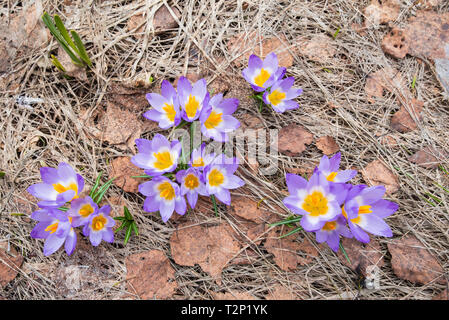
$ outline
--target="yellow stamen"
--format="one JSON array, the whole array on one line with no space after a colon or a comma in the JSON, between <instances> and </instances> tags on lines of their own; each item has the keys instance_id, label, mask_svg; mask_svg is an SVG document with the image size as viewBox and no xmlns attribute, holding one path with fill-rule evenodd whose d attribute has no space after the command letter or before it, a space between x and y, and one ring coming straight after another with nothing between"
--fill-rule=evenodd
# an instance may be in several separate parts
<instances>
[{"instance_id":1,"label":"yellow stamen","mask_svg":"<svg viewBox=\"0 0 449 320\"><path fill-rule=\"evenodd\" d=\"M323 225L322 230L329 231L335 230L337 225L338 224L334 221L330 221L332 222L326 222L324 226Z\"/></svg>"},{"instance_id":2,"label":"yellow stamen","mask_svg":"<svg viewBox=\"0 0 449 320\"><path fill-rule=\"evenodd\" d=\"M45 230L46 231L50 231L50 235L51 234L55 233L58 227L58 222L54 223L48 226L47 227Z\"/></svg>"},{"instance_id":3,"label":"yellow stamen","mask_svg":"<svg viewBox=\"0 0 449 320\"><path fill-rule=\"evenodd\" d=\"M171 184L167 181L166 181L162 183L157 187L160 194L160 197L165 199L168 200L172 200L175 196L175 191Z\"/></svg>"},{"instance_id":4,"label":"yellow stamen","mask_svg":"<svg viewBox=\"0 0 449 320\"><path fill-rule=\"evenodd\" d=\"M188 118L192 118L195 117L196 113L199 108L199 103L196 99L195 96L189 95L189 97L188 101L185 106L185 110Z\"/></svg>"},{"instance_id":5,"label":"yellow stamen","mask_svg":"<svg viewBox=\"0 0 449 320\"><path fill-rule=\"evenodd\" d=\"M193 167L204 167L205 164L203 158L201 157L196 159L195 159L192 164Z\"/></svg>"},{"instance_id":6,"label":"yellow stamen","mask_svg":"<svg viewBox=\"0 0 449 320\"><path fill-rule=\"evenodd\" d=\"M165 107L164 105L163 109L166 113L168 119L172 122L174 121L176 114L176 112L174 108L173 104L169 104L165 103Z\"/></svg>"},{"instance_id":7,"label":"yellow stamen","mask_svg":"<svg viewBox=\"0 0 449 320\"><path fill-rule=\"evenodd\" d=\"M84 218L88 217L88 216L94 212L94 211L93 207L89 204L84 204L79 211L79 214Z\"/></svg>"},{"instance_id":8,"label":"yellow stamen","mask_svg":"<svg viewBox=\"0 0 449 320\"><path fill-rule=\"evenodd\" d=\"M207 129L212 129L217 127L222 121L222 113L217 113L214 111L212 111L208 118L205 122L204 124Z\"/></svg>"},{"instance_id":9,"label":"yellow stamen","mask_svg":"<svg viewBox=\"0 0 449 320\"><path fill-rule=\"evenodd\" d=\"M224 176L219 170L215 169L214 169L210 172L209 177L209 185L214 187L222 184L224 180Z\"/></svg>"},{"instance_id":10,"label":"yellow stamen","mask_svg":"<svg viewBox=\"0 0 449 320\"><path fill-rule=\"evenodd\" d=\"M153 153L153 154L157 161L154 163L154 167L160 170L163 170L168 168L172 166L173 164L172 156L171 156L170 152L166 151L165 152L155 153Z\"/></svg>"},{"instance_id":11,"label":"yellow stamen","mask_svg":"<svg viewBox=\"0 0 449 320\"><path fill-rule=\"evenodd\" d=\"M71 190L75 191L75 195L73 199L71 200L78 198L78 188L77 184L72 182L68 187L65 186L59 183L57 184L53 184L53 188L54 188L56 192L61 193Z\"/></svg>"},{"instance_id":12,"label":"yellow stamen","mask_svg":"<svg viewBox=\"0 0 449 320\"><path fill-rule=\"evenodd\" d=\"M268 99L271 103L272 104L276 106L277 105L286 97L286 94L283 92L277 91L279 90L274 90L273 92L268 95Z\"/></svg>"},{"instance_id":13,"label":"yellow stamen","mask_svg":"<svg viewBox=\"0 0 449 320\"><path fill-rule=\"evenodd\" d=\"M262 68L259 75L254 79L256 85L260 87L262 87L264 84L270 77L271 76L269 72L266 70Z\"/></svg>"},{"instance_id":14,"label":"yellow stamen","mask_svg":"<svg viewBox=\"0 0 449 320\"><path fill-rule=\"evenodd\" d=\"M331 173L327 176L327 180L333 182L337 174L337 172L333 172Z\"/></svg>"},{"instance_id":15,"label":"yellow stamen","mask_svg":"<svg viewBox=\"0 0 449 320\"><path fill-rule=\"evenodd\" d=\"M92 223L92 228L94 231L98 231L103 229L104 228L106 223L107 223L107 219L104 216L100 215L93 218Z\"/></svg>"},{"instance_id":16,"label":"yellow stamen","mask_svg":"<svg viewBox=\"0 0 449 320\"><path fill-rule=\"evenodd\" d=\"M328 211L328 202L321 192L317 191L316 191L306 196L306 197L302 206L302 209L308 212L311 216L316 217L316 216L325 215Z\"/></svg>"},{"instance_id":17,"label":"yellow stamen","mask_svg":"<svg viewBox=\"0 0 449 320\"><path fill-rule=\"evenodd\" d=\"M185 187L186 187L191 190L193 190L197 188L199 186L199 182L198 177L197 178L194 174L190 174L188 175L187 175L184 181Z\"/></svg>"}]
</instances>

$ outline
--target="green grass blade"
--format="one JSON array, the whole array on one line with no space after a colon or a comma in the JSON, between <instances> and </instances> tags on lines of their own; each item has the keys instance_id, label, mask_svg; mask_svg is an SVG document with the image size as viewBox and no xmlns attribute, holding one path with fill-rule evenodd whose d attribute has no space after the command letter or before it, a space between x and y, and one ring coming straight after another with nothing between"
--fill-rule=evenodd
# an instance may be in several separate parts
<instances>
[{"instance_id":1,"label":"green grass blade","mask_svg":"<svg viewBox=\"0 0 449 320\"><path fill-rule=\"evenodd\" d=\"M66 72L65 68L62 65L57 58L58 57L55 57L52 53L51 57L51 61L55 67L59 70L63 72Z\"/></svg>"},{"instance_id":2,"label":"green grass blade","mask_svg":"<svg viewBox=\"0 0 449 320\"><path fill-rule=\"evenodd\" d=\"M215 214L217 217L218 215L218 210L216 200L214 195L211 195L210 197L213 203Z\"/></svg>"},{"instance_id":3,"label":"green grass blade","mask_svg":"<svg viewBox=\"0 0 449 320\"><path fill-rule=\"evenodd\" d=\"M339 242L339 246L341 249L345 257L350 265L352 265L352 264L343 246L341 242Z\"/></svg>"},{"instance_id":4,"label":"green grass blade","mask_svg":"<svg viewBox=\"0 0 449 320\"><path fill-rule=\"evenodd\" d=\"M58 15L54 15L54 21L56 26L60 33L67 43L75 52L79 54L79 51L70 37L70 36L61 19Z\"/></svg>"},{"instance_id":5,"label":"green grass blade","mask_svg":"<svg viewBox=\"0 0 449 320\"><path fill-rule=\"evenodd\" d=\"M139 234L136 222L134 220L131 224L135 234L138 236Z\"/></svg>"},{"instance_id":6,"label":"green grass blade","mask_svg":"<svg viewBox=\"0 0 449 320\"><path fill-rule=\"evenodd\" d=\"M333 35L333 37L335 40L338 35L341 29L339 26L336 31Z\"/></svg>"},{"instance_id":7,"label":"green grass blade","mask_svg":"<svg viewBox=\"0 0 449 320\"><path fill-rule=\"evenodd\" d=\"M101 171L96 179L96 180L92 189L89 194L90 198L94 194L96 189L98 188L102 174L104 173Z\"/></svg>"},{"instance_id":8,"label":"green grass blade","mask_svg":"<svg viewBox=\"0 0 449 320\"><path fill-rule=\"evenodd\" d=\"M125 205L124 208L124 215L126 219L132 221L133 219L132 215L130 214L129 210Z\"/></svg>"},{"instance_id":9,"label":"green grass blade","mask_svg":"<svg viewBox=\"0 0 449 320\"><path fill-rule=\"evenodd\" d=\"M127 224L124 220L121 225L115 230L116 233L123 229Z\"/></svg>"},{"instance_id":10,"label":"green grass blade","mask_svg":"<svg viewBox=\"0 0 449 320\"><path fill-rule=\"evenodd\" d=\"M303 218L299 217L298 218L292 219L288 219L277 222L270 224L269 223L269 227L272 227L280 225L288 224L296 222L298 222Z\"/></svg>"},{"instance_id":11,"label":"green grass blade","mask_svg":"<svg viewBox=\"0 0 449 320\"><path fill-rule=\"evenodd\" d=\"M124 242L124 244L125 246L128 242L130 238L131 234L131 233L133 229L129 224L128 227L126 231Z\"/></svg>"},{"instance_id":12,"label":"green grass blade","mask_svg":"<svg viewBox=\"0 0 449 320\"><path fill-rule=\"evenodd\" d=\"M63 207L59 207L58 209L65 212L69 210L69 208Z\"/></svg>"},{"instance_id":13,"label":"green grass blade","mask_svg":"<svg viewBox=\"0 0 449 320\"><path fill-rule=\"evenodd\" d=\"M78 49L80 58L90 67L92 66L92 62L91 61L79 36L76 32L76 31L71 30L71 34Z\"/></svg>"},{"instance_id":14,"label":"green grass blade","mask_svg":"<svg viewBox=\"0 0 449 320\"><path fill-rule=\"evenodd\" d=\"M281 236L278 238L281 239L287 237L302 230L302 227L298 227L293 230L289 232L288 233Z\"/></svg>"},{"instance_id":15,"label":"green grass blade","mask_svg":"<svg viewBox=\"0 0 449 320\"><path fill-rule=\"evenodd\" d=\"M0 172L0 178L4 178L5 174L5 172L1 171Z\"/></svg>"}]
</instances>

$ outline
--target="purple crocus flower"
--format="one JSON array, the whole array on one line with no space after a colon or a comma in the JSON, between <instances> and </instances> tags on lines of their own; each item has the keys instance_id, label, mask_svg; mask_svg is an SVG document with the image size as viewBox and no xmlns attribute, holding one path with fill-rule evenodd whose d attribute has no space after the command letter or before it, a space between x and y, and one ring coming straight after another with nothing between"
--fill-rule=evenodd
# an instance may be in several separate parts
<instances>
[{"instance_id":1,"label":"purple crocus flower","mask_svg":"<svg viewBox=\"0 0 449 320\"><path fill-rule=\"evenodd\" d=\"M337 252L339 248L340 235L341 235L347 238L352 238L353 236L349 230L346 225L346 220L341 214L336 220L327 222L324 224L322 228L316 231L316 242L321 243L326 242L333 251Z\"/></svg>"},{"instance_id":2,"label":"purple crocus flower","mask_svg":"<svg viewBox=\"0 0 449 320\"><path fill-rule=\"evenodd\" d=\"M39 207L59 207L65 203L77 198L82 191L84 186L84 180L81 175L77 174L69 164L62 162L58 164L58 168L41 167L40 172L43 182L31 185L27 190L29 193L37 198L44 200L37 203Z\"/></svg>"},{"instance_id":3,"label":"purple crocus flower","mask_svg":"<svg viewBox=\"0 0 449 320\"><path fill-rule=\"evenodd\" d=\"M230 205L231 201L231 196L229 190L239 188L245 184L243 180L234 174L238 167L238 158L226 158L223 154L222 156L216 157L212 163L205 167L203 174L206 185L206 190L209 195L215 195L222 202L227 205Z\"/></svg>"},{"instance_id":4,"label":"purple crocus flower","mask_svg":"<svg viewBox=\"0 0 449 320\"><path fill-rule=\"evenodd\" d=\"M65 250L68 255L72 254L75 248L77 240L76 234L71 223L72 219L67 213L55 208L50 208L50 207L35 211L31 214L31 218L38 221L38 223L31 232L31 238L46 239L44 246L43 252L45 256L48 256L55 252L65 243Z\"/></svg>"},{"instance_id":5,"label":"purple crocus flower","mask_svg":"<svg viewBox=\"0 0 449 320\"><path fill-rule=\"evenodd\" d=\"M227 133L234 131L240 126L240 122L231 115L236 111L239 103L239 99L233 98L223 99L223 94L219 93L211 98L207 107L203 111L199 119L202 125L201 130L202 134L207 137L219 142L226 142L229 140Z\"/></svg>"},{"instance_id":6,"label":"purple crocus flower","mask_svg":"<svg viewBox=\"0 0 449 320\"><path fill-rule=\"evenodd\" d=\"M347 170L339 171L339 167L341 158L341 152L337 152L330 160L325 154L322 158L318 167L318 169L327 179L329 181L337 183L345 183L351 179L357 174L357 170Z\"/></svg>"},{"instance_id":7,"label":"purple crocus flower","mask_svg":"<svg viewBox=\"0 0 449 320\"><path fill-rule=\"evenodd\" d=\"M185 77L181 76L178 81L177 87L179 103L182 110L182 118L188 122L192 122L199 118L204 106L207 105L209 98L209 93L208 93L205 79L201 79L195 82L192 86L189 80Z\"/></svg>"},{"instance_id":8,"label":"purple crocus flower","mask_svg":"<svg viewBox=\"0 0 449 320\"><path fill-rule=\"evenodd\" d=\"M177 166L182 146L180 142L176 140L170 143L162 134L156 134L154 138L151 141L146 139L137 139L135 140L139 153L132 157L131 162L138 167L145 169L145 173L151 176L156 176L168 172L172 172Z\"/></svg>"},{"instance_id":9,"label":"purple crocus flower","mask_svg":"<svg viewBox=\"0 0 449 320\"><path fill-rule=\"evenodd\" d=\"M180 188L181 197L185 195L190 206L193 210L195 208L198 198L198 194L205 196L208 195L204 182L204 179L201 173L197 170L193 168L188 168L190 169L180 171L176 174L176 178L181 187Z\"/></svg>"},{"instance_id":10,"label":"purple crocus flower","mask_svg":"<svg viewBox=\"0 0 449 320\"><path fill-rule=\"evenodd\" d=\"M387 223L385 223L383 219L391 215L398 210L398 206L396 203L382 199L383 196L386 190L384 186L367 187L366 185L358 185L352 187L349 191L344 205L342 211L344 217L348 220L348 224L352 233L356 239L364 243L368 243L370 238L367 232L380 236L388 237L392 237L392 232Z\"/></svg>"},{"instance_id":11,"label":"purple crocus flower","mask_svg":"<svg viewBox=\"0 0 449 320\"><path fill-rule=\"evenodd\" d=\"M289 77L284 79L276 81L271 87L271 88L266 91L263 96L264 103L267 105L271 105L276 112L281 113L287 110L295 109L299 107L299 105L296 101L292 100L300 95L304 91L301 89L292 88L295 80L294 77Z\"/></svg>"},{"instance_id":12,"label":"purple crocus flower","mask_svg":"<svg viewBox=\"0 0 449 320\"><path fill-rule=\"evenodd\" d=\"M159 123L159 127L163 129L167 129L173 126L177 126L181 120L181 112L179 106L178 97L176 91L168 80L163 80L161 87L161 95L156 93L148 93L146 97L148 101L154 109L152 109L144 113L143 116L148 119Z\"/></svg>"},{"instance_id":13,"label":"purple crocus flower","mask_svg":"<svg viewBox=\"0 0 449 320\"><path fill-rule=\"evenodd\" d=\"M322 228L326 222L335 220L337 216L341 215L342 211L340 206L345 199L347 192L347 187L343 184L330 183L325 176L315 169L313 174L309 181L306 180L300 176L292 174L286 174L286 182L290 195L283 200L284 205L294 213L303 216L300 223L304 230L309 231L316 231Z\"/></svg>"},{"instance_id":14,"label":"purple crocus flower","mask_svg":"<svg viewBox=\"0 0 449 320\"><path fill-rule=\"evenodd\" d=\"M154 212L159 211L162 218L163 222L167 222L173 213L174 209L179 215L184 215L186 211L186 205L185 198L180 193L180 189L178 185L162 175L154 178L152 180L139 185L139 192L148 197L144 201L143 209L147 212Z\"/></svg>"},{"instance_id":15,"label":"purple crocus flower","mask_svg":"<svg viewBox=\"0 0 449 320\"><path fill-rule=\"evenodd\" d=\"M194 149L191 154L191 160L189 161L189 165L194 168L202 170L203 169L213 161L216 157L215 153L206 154L205 149L207 144L203 143L202 143L199 149Z\"/></svg>"},{"instance_id":16,"label":"purple crocus flower","mask_svg":"<svg viewBox=\"0 0 449 320\"><path fill-rule=\"evenodd\" d=\"M254 91L260 92L264 91L271 86L285 74L286 68L278 66L278 59L276 54L273 52L266 56L266 57L263 61L257 56L253 54L249 58L248 67L243 70L242 74L246 81L250 83Z\"/></svg>"},{"instance_id":17,"label":"purple crocus flower","mask_svg":"<svg viewBox=\"0 0 449 320\"><path fill-rule=\"evenodd\" d=\"M93 246L98 246L102 240L111 243L114 241L114 233L112 229L116 222L110 215L110 211L111 209L109 205L105 205L98 210L95 214L91 214L88 221L84 226L83 233L87 238L88 236L90 241Z\"/></svg>"},{"instance_id":18,"label":"purple crocus flower","mask_svg":"<svg viewBox=\"0 0 449 320\"><path fill-rule=\"evenodd\" d=\"M67 212L69 216L73 218L72 226L76 227L87 224L89 220L91 215L96 213L98 209L98 205L94 202L92 198L88 196L84 197L73 200L71 204L71 208Z\"/></svg>"}]
</instances>

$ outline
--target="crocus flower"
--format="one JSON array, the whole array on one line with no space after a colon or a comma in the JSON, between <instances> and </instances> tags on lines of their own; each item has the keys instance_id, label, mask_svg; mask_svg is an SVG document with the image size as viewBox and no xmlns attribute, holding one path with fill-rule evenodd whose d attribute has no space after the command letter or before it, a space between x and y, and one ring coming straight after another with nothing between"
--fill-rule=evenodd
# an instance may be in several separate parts
<instances>
[{"instance_id":1,"label":"crocus flower","mask_svg":"<svg viewBox=\"0 0 449 320\"><path fill-rule=\"evenodd\" d=\"M357 170L347 170L339 171L339 167L341 158L341 153L339 152L330 159L325 155L322 158L318 167L318 169L327 179L329 181L337 183L345 183L351 179L357 174Z\"/></svg>"},{"instance_id":2,"label":"crocus flower","mask_svg":"<svg viewBox=\"0 0 449 320\"><path fill-rule=\"evenodd\" d=\"M201 114L200 119L201 125L202 123L201 130L202 134L207 137L219 142L226 142L229 140L227 133L234 131L240 126L240 122L231 115L235 112L239 104L239 100L235 98L223 99L223 94L219 93L211 98L208 105Z\"/></svg>"},{"instance_id":3,"label":"crocus flower","mask_svg":"<svg viewBox=\"0 0 449 320\"><path fill-rule=\"evenodd\" d=\"M188 202L192 209L194 209L196 205L198 198L198 194L205 196L208 195L205 186L203 178L199 171L193 168L188 168L190 169L180 171L176 174L176 178L181 187L180 186L180 190L181 196L186 196Z\"/></svg>"},{"instance_id":4,"label":"crocus flower","mask_svg":"<svg viewBox=\"0 0 449 320\"><path fill-rule=\"evenodd\" d=\"M131 162L138 167L145 169L145 173L151 176L161 175L166 172L171 172L177 167L178 161L181 151L181 143L176 140L170 143L162 134L156 134L154 138L151 141L146 139L137 139L135 140L139 153L132 157Z\"/></svg>"},{"instance_id":5,"label":"crocus flower","mask_svg":"<svg viewBox=\"0 0 449 320\"><path fill-rule=\"evenodd\" d=\"M350 231L346 225L346 220L341 214L336 220L327 222L324 224L322 228L316 231L316 242L321 243L326 242L333 251L337 252L339 248L340 235L341 235L347 238L351 238L353 237Z\"/></svg>"},{"instance_id":6,"label":"crocus flower","mask_svg":"<svg viewBox=\"0 0 449 320\"><path fill-rule=\"evenodd\" d=\"M154 178L152 180L139 185L139 192L148 197L144 201L143 209L147 212L154 212L159 211L163 221L166 223L173 213L174 209L179 215L184 215L186 211L186 205L185 198L180 193L180 189L178 185L162 175Z\"/></svg>"},{"instance_id":7,"label":"crocus flower","mask_svg":"<svg viewBox=\"0 0 449 320\"><path fill-rule=\"evenodd\" d=\"M386 190L384 186L367 187L366 185L358 185L352 187L349 191L344 205L342 211L344 217L348 220L348 224L352 233L356 239L364 243L368 243L370 238L367 232L380 236L392 237L392 232L389 226L385 223L383 219L393 214L398 209L398 205L396 203L382 199L383 196Z\"/></svg>"},{"instance_id":8,"label":"crocus flower","mask_svg":"<svg viewBox=\"0 0 449 320\"><path fill-rule=\"evenodd\" d=\"M345 199L347 192L347 187L343 184L330 183L325 176L315 169L313 174L309 181L306 180L300 176L292 174L286 174L286 182L290 195L283 200L284 205L294 213L303 216L300 223L304 230L309 231L316 231L322 228L326 222L335 220L337 216L341 215L342 211L340 206Z\"/></svg>"},{"instance_id":9,"label":"crocus flower","mask_svg":"<svg viewBox=\"0 0 449 320\"><path fill-rule=\"evenodd\" d=\"M58 209L50 207L35 211L31 214L31 218L38 221L38 223L31 232L31 238L46 239L44 246L43 252L45 256L50 255L55 252L65 243L65 250L68 255L72 254L75 248L77 240L77 237L72 225L72 218L68 216L67 212L64 212Z\"/></svg>"},{"instance_id":10,"label":"crocus flower","mask_svg":"<svg viewBox=\"0 0 449 320\"><path fill-rule=\"evenodd\" d=\"M182 115L183 119L189 122L193 122L194 120L198 119L203 109L204 105L207 105L209 98L209 94L207 90L206 83L205 79L201 79L195 82L192 86L189 80L183 76L181 76L178 81L177 87L179 103L181 107L182 111Z\"/></svg>"},{"instance_id":11,"label":"crocus flower","mask_svg":"<svg viewBox=\"0 0 449 320\"><path fill-rule=\"evenodd\" d=\"M231 203L231 198L229 190L239 188L245 184L243 180L234 174L238 167L238 158L225 158L224 155L215 158L213 162L206 167L203 172L204 178L206 185L206 190L209 195L214 195L222 202L228 205Z\"/></svg>"},{"instance_id":12,"label":"crocus flower","mask_svg":"<svg viewBox=\"0 0 449 320\"><path fill-rule=\"evenodd\" d=\"M94 202L92 198L88 196L76 199L71 202L71 207L67 212L69 216L73 218L72 226L76 227L87 224L89 220L91 215L96 213L98 209L98 205Z\"/></svg>"},{"instance_id":13,"label":"crocus flower","mask_svg":"<svg viewBox=\"0 0 449 320\"><path fill-rule=\"evenodd\" d=\"M246 81L250 83L253 89L258 92L261 92L272 86L277 80L281 79L284 74L286 70L284 67L278 67L278 59L276 54L273 52L266 56L266 57L263 61L257 56L253 54L249 58L248 67L243 70L242 74Z\"/></svg>"},{"instance_id":14,"label":"crocus flower","mask_svg":"<svg viewBox=\"0 0 449 320\"><path fill-rule=\"evenodd\" d=\"M215 153L206 154L205 149L207 144L203 143L202 144L199 149L194 149L191 154L191 158L189 162L189 165L194 168L202 170L202 169L208 165L214 160L216 156Z\"/></svg>"},{"instance_id":15,"label":"crocus flower","mask_svg":"<svg viewBox=\"0 0 449 320\"><path fill-rule=\"evenodd\" d=\"M82 191L84 184L84 180L81 175L77 174L69 164L62 162L58 165L58 168L42 167L40 171L43 183L32 184L27 190L29 193L37 198L44 200L37 203L39 207L59 207L65 203L77 198Z\"/></svg>"},{"instance_id":16,"label":"crocus flower","mask_svg":"<svg viewBox=\"0 0 449 320\"><path fill-rule=\"evenodd\" d=\"M294 77L289 77L284 79L276 81L271 87L271 88L266 91L263 96L264 103L267 105L271 105L276 112L281 113L287 110L295 109L299 107L299 105L295 100L291 100L297 97L301 94L303 90L301 89L292 88L295 80Z\"/></svg>"},{"instance_id":17,"label":"crocus flower","mask_svg":"<svg viewBox=\"0 0 449 320\"><path fill-rule=\"evenodd\" d=\"M161 87L161 95L154 93L148 93L146 97L148 101L154 109L152 109L144 113L143 116L148 119L159 123L159 127L163 129L167 129L173 126L177 126L181 120L181 112L179 106L178 97L176 91L168 80L163 80Z\"/></svg>"},{"instance_id":18,"label":"crocus flower","mask_svg":"<svg viewBox=\"0 0 449 320\"><path fill-rule=\"evenodd\" d=\"M111 209L109 205L105 205L98 210L95 214L91 214L88 221L84 226L83 233L87 238L88 236L90 241L93 246L98 246L102 240L111 243L114 241L114 233L112 229L116 222L109 214Z\"/></svg>"}]
</instances>

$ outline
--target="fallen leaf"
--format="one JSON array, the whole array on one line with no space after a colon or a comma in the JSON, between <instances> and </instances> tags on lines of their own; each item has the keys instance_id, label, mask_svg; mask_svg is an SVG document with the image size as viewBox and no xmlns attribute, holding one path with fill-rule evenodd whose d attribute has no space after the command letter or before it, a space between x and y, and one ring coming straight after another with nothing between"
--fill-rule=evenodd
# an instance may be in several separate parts
<instances>
[{"instance_id":1,"label":"fallen leaf","mask_svg":"<svg viewBox=\"0 0 449 320\"><path fill-rule=\"evenodd\" d=\"M15 279L19 272L19 270L22 265L23 261L23 257L11 246L9 248L9 252L6 243L1 243L0 252L0 288L4 287L10 283L11 281Z\"/></svg>"},{"instance_id":2,"label":"fallen leaf","mask_svg":"<svg viewBox=\"0 0 449 320\"><path fill-rule=\"evenodd\" d=\"M373 239L368 243L364 244L360 242L353 238L352 239L346 238L342 238L341 243L345 250L351 263L350 265L345 256L341 250L338 251L338 257L341 262L346 266L350 268L354 271L361 274L365 277L371 272L372 272L371 268L375 267L380 268L385 265L384 256L380 244L377 240Z\"/></svg>"},{"instance_id":3,"label":"fallen leaf","mask_svg":"<svg viewBox=\"0 0 449 320\"><path fill-rule=\"evenodd\" d=\"M291 289L280 284L276 284L269 292L265 297L266 300L297 300L298 298L292 291Z\"/></svg>"},{"instance_id":4,"label":"fallen leaf","mask_svg":"<svg viewBox=\"0 0 449 320\"><path fill-rule=\"evenodd\" d=\"M139 81L135 81L131 84L119 83L115 83L111 84L107 96L106 94L107 100L116 105L131 111L138 113L142 113L150 108L150 104L146 98L146 93L151 92L152 86L149 82L143 82L143 80ZM147 122L156 123L152 121L146 120Z\"/></svg>"},{"instance_id":5,"label":"fallen leaf","mask_svg":"<svg viewBox=\"0 0 449 320\"><path fill-rule=\"evenodd\" d=\"M399 145L398 141L396 140L399 138L389 134L387 135L380 136L380 143L385 146L392 148L398 147Z\"/></svg>"},{"instance_id":6,"label":"fallen leaf","mask_svg":"<svg viewBox=\"0 0 449 320\"><path fill-rule=\"evenodd\" d=\"M72 60L65 50L60 47L58 49L57 58L64 68L65 72L68 76L73 77L81 81L86 82L87 82L88 78L87 77L86 68L77 66L72 62Z\"/></svg>"},{"instance_id":7,"label":"fallen leaf","mask_svg":"<svg viewBox=\"0 0 449 320\"><path fill-rule=\"evenodd\" d=\"M280 35L279 37L258 37L255 31L249 34L240 33L228 40L228 50L233 56L237 57L233 61L236 67L241 67L247 65L249 57L252 53L263 59L271 52L275 52L278 58L279 66L288 68L293 65L294 58L290 53L288 48L289 44L288 41L284 35ZM259 40L263 41L262 42L260 47Z\"/></svg>"},{"instance_id":8,"label":"fallen leaf","mask_svg":"<svg viewBox=\"0 0 449 320\"><path fill-rule=\"evenodd\" d=\"M163 5L158 9L154 15L153 20L153 29L155 36L166 31L176 28L178 24L169 11L165 5ZM137 38L143 38L146 31L146 23L147 19L141 12L132 16L128 21L127 25L128 31L132 31L134 36ZM181 14L177 8L171 7L172 10L177 18L179 19L181 18ZM137 28L137 30L133 30Z\"/></svg>"},{"instance_id":9,"label":"fallen leaf","mask_svg":"<svg viewBox=\"0 0 449 320\"><path fill-rule=\"evenodd\" d=\"M433 298L432 300L449 300L449 292L447 288L445 290L438 295Z\"/></svg>"},{"instance_id":10,"label":"fallen leaf","mask_svg":"<svg viewBox=\"0 0 449 320\"><path fill-rule=\"evenodd\" d=\"M298 39L297 38L297 42L300 43L299 48L299 53L303 54L309 59L316 62L323 63L328 63L332 61L334 57L337 52L331 38L323 34L319 34L314 36L310 40Z\"/></svg>"},{"instance_id":11,"label":"fallen leaf","mask_svg":"<svg viewBox=\"0 0 449 320\"><path fill-rule=\"evenodd\" d=\"M393 271L399 278L410 281L414 283L425 284L435 280L439 283L445 283L444 270L438 261L415 236L406 236L388 243L388 249L392 256L391 262Z\"/></svg>"},{"instance_id":12,"label":"fallen leaf","mask_svg":"<svg viewBox=\"0 0 449 320\"><path fill-rule=\"evenodd\" d=\"M257 298L245 292L240 292L232 290L229 290L231 291L225 293L221 293L213 292L212 295L215 301L216 300L258 300Z\"/></svg>"},{"instance_id":13,"label":"fallen leaf","mask_svg":"<svg viewBox=\"0 0 449 320\"><path fill-rule=\"evenodd\" d=\"M172 235L170 239L171 252L174 260L177 264L187 266L193 266L197 264L206 272L210 274L217 283L221 285L221 272L229 263L232 258L239 252L240 248L238 241L233 238L229 225L223 223L217 226L205 227L200 225L192 226L187 223L178 226L178 228Z\"/></svg>"},{"instance_id":14,"label":"fallen leaf","mask_svg":"<svg viewBox=\"0 0 449 320\"><path fill-rule=\"evenodd\" d=\"M129 157L118 157L111 162L112 170L111 168L110 178L115 178L113 183L127 192L137 193L139 184L146 180L143 178L132 178L132 176L139 176L144 174L144 170L141 169L132 164Z\"/></svg>"},{"instance_id":15,"label":"fallen leaf","mask_svg":"<svg viewBox=\"0 0 449 320\"><path fill-rule=\"evenodd\" d=\"M369 185L373 186L380 185L384 185L386 189L386 194L391 194L399 190L399 184L397 176L393 174L393 172L387 168L385 164L380 160L375 160L370 163L362 170L362 174L363 178Z\"/></svg>"},{"instance_id":16,"label":"fallen leaf","mask_svg":"<svg viewBox=\"0 0 449 320\"><path fill-rule=\"evenodd\" d=\"M432 169L437 168L442 161L438 159L447 159L447 155L446 155L442 152L432 147L424 147L424 148L418 151L414 154L408 158L408 160L423 167L428 169Z\"/></svg>"},{"instance_id":17,"label":"fallen leaf","mask_svg":"<svg viewBox=\"0 0 449 320\"><path fill-rule=\"evenodd\" d=\"M378 26L385 23L396 20L398 18L400 10L400 5L398 0L371 0L371 3L364 9L365 21L365 25L368 27L374 26Z\"/></svg>"},{"instance_id":18,"label":"fallen leaf","mask_svg":"<svg viewBox=\"0 0 449 320\"><path fill-rule=\"evenodd\" d=\"M266 222L271 213L266 210L266 209L259 207L257 202L246 196L233 196L232 202L229 208L231 214L236 215L240 217L260 224Z\"/></svg>"},{"instance_id":19,"label":"fallen leaf","mask_svg":"<svg viewBox=\"0 0 449 320\"><path fill-rule=\"evenodd\" d=\"M313 260L313 258L318 256L318 252L308 240L304 239L302 243L295 241L299 235L296 233L284 238L280 239L282 229L282 234L285 234L294 229L287 227L281 228L277 227L272 229L267 235L267 239L264 245L265 249L270 253L274 255L274 261L283 271L295 270L298 264L303 265L310 264Z\"/></svg>"},{"instance_id":20,"label":"fallen leaf","mask_svg":"<svg viewBox=\"0 0 449 320\"><path fill-rule=\"evenodd\" d=\"M304 128L293 123L285 127L282 128L279 133L278 146L278 150L288 156L297 156L305 150L307 145L311 144L313 141L313 135L308 131Z\"/></svg>"},{"instance_id":21,"label":"fallen leaf","mask_svg":"<svg viewBox=\"0 0 449 320\"><path fill-rule=\"evenodd\" d=\"M365 90L368 102L374 103L376 98L381 98L384 96L384 92L386 91L395 93L404 100L413 98L407 86L407 84L400 72L393 68L387 67L370 74L367 78L365 85Z\"/></svg>"},{"instance_id":22,"label":"fallen leaf","mask_svg":"<svg viewBox=\"0 0 449 320\"><path fill-rule=\"evenodd\" d=\"M336 142L334 138L330 136L324 136L317 139L316 144L317 148L323 152L324 154L329 156L339 151L339 146Z\"/></svg>"},{"instance_id":23,"label":"fallen leaf","mask_svg":"<svg viewBox=\"0 0 449 320\"><path fill-rule=\"evenodd\" d=\"M400 110L395 113L392 118L390 124L391 128L402 133L403 133L415 130L418 126L417 122L421 121L424 102L413 98L413 99L409 100L406 104L401 106Z\"/></svg>"},{"instance_id":24,"label":"fallen leaf","mask_svg":"<svg viewBox=\"0 0 449 320\"><path fill-rule=\"evenodd\" d=\"M175 272L166 256L162 251L156 250L151 250L140 253L134 254L127 257L125 261L127 270L127 290L130 292L135 292L143 299L149 300L152 299L166 299L171 297L175 292L178 285L175 279Z\"/></svg>"},{"instance_id":25,"label":"fallen leaf","mask_svg":"<svg viewBox=\"0 0 449 320\"><path fill-rule=\"evenodd\" d=\"M402 29L394 28L383 38L381 46L384 52L391 55L396 58L400 59L404 58L409 51L409 46L408 37Z\"/></svg>"}]
</instances>

